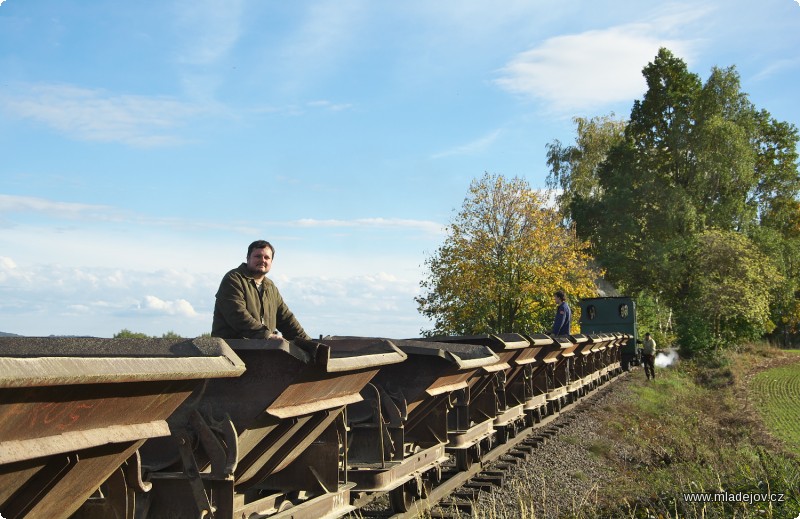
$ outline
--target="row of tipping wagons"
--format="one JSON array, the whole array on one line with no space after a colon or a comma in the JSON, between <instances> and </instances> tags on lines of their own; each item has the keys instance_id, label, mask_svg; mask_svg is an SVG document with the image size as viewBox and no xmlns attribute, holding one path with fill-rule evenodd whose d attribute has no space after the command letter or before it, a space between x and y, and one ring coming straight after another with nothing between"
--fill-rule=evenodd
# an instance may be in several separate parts
<instances>
[{"instance_id":1,"label":"row of tipping wagons","mask_svg":"<svg viewBox=\"0 0 800 519\"><path fill-rule=\"evenodd\" d=\"M0 514L5 519L38 518L304 518L341 517L385 495L393 511L404 512L453 474L470 470L486 453L522 433L622 372L622 352L632 340L631 333L597 332L568 336L497 334L400 340L358 337L325 337L314 341L302 340L135 339L0 337Z\"/></svg>"}]
</instances>

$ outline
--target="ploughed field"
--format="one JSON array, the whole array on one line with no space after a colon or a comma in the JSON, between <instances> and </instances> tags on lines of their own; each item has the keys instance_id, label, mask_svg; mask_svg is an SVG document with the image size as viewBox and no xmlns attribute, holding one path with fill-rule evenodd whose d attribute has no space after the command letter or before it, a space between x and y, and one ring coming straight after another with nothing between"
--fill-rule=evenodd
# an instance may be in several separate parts
<instances>
[{"instance_id":1,"label":"ploughed field","mask_svg":"<svg viewBox=\"0 0 800 519\"><path fill-rule=\"evenodd\" d=\"M797 362L769 369L759 373L752 378L750 384L751 393L765 424L772 434L787 444L789 448L800 454L800 351L797 351Z\"/></svg>"}]
</instances>

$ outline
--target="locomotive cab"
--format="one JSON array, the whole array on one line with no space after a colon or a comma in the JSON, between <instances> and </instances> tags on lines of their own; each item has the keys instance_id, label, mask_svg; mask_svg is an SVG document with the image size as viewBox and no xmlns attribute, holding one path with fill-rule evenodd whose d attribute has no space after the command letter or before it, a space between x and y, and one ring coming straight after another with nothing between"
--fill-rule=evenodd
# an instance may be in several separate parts
<instances>
[{"instance_id":1,"label":"locomotive cab","mask_svg":"<svg viewBox=\"0 0 800 519\"><path fill-rule=\"evenodd\" d=\"M623 370L628 371L631 365L639 365L639 343L636 316L636 304L633 298L625 296L617 297L603 297L583 299L579 302L581 310L580 325L581 333L586 335L600 333L621 333L626 334L630 337L621 348L620 364Z\"/></svg>"}]
</instances>

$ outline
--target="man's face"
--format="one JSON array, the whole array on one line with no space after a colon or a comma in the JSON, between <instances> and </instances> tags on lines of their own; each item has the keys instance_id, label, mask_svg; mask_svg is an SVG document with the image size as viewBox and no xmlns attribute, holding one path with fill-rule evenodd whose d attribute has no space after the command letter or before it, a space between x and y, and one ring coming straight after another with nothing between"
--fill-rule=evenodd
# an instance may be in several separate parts
<instances>
[{"instance_id":1,"label":"man's face","mask_svg":"<svg viewBox=\"0 0 800 519\"><path fill-rule=\"evenodd\" d=\"M249 270L254 273L261 274L266 274L270 271L272 260L272 250L268 247L253 250L247 260L247 265Z\"/></svg>"}]
</instances>

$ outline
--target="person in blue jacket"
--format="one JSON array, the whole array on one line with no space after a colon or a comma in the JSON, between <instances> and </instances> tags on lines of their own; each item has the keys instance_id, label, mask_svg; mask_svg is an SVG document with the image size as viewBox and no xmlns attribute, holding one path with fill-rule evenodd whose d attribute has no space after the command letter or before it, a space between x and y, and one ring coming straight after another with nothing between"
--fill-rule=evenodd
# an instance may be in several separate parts
<instances>
[{"instance_id":1,"label":"person in blue jacket","mask_svg":"<svg viewBox=\"0 0 800 519\"><path fill-rule=\"evenodd\" d=\"M557 305L556 313L552 333L554 335L569 335L571 322L571 310L566 301L565 295L563 291L560 290L554 293L555 301Z\"/></svg>"}]
</instances>

